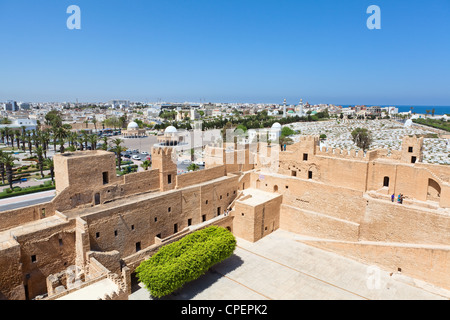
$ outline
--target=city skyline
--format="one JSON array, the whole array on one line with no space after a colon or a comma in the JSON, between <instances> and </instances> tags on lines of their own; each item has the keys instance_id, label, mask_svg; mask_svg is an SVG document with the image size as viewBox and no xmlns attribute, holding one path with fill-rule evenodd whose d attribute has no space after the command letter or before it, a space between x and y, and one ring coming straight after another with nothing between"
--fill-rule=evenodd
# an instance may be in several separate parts
<instances>
[{"instance_id":1,"label":"city skyline","mask_svg":"<svg viewBox=\"0 0 450 320\"><path fill-rule=\"evenodd\" d=\"M137 0L131 4L121 1L109 1L107 5L80 0L76 1L50 1L45 3L2 1L0 5L0 39L9 46L0 53L2 76L0 80L0 100L40 102L53 101L107 101L113 99L124 99L132 101L188 101L252 103L281 103L285 97L289 104L297 104L300 98L313 104L356 105L378 105L449 106L450 42L445 40L450 30L450 23L446 16L450 8L448 1L437 0L425 5L419 1L348 1L343 4L323 0L312 3L293 1L244 1L197 1L190 3L179 1L150 2ZM70 15L65 11L72 3L81 7L81 30L69 30L65 24ZM381 8L381 30L369 30L365 24L370 15L365 11L373 3Z\"/></svg>"}]
</instances>

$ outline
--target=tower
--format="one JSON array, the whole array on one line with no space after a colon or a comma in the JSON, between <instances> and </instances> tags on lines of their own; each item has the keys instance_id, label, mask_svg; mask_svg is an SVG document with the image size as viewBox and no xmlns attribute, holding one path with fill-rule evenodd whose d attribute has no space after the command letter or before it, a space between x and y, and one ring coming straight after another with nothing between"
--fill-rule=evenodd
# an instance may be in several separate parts
<instances>
[{"instance_id":1,"label":"tower","mask_svg":"<svg viewBox=\"0 0 450 320\"><path fill-rule=\"evenodd\" d=\"M286 99L284 99L283 108L283 118L286 118Z\"/></svg>"},{"instance_id":2,"label":"tower","mask_svg":"<svg viewBox=\"0 0 450 320\"><path fill-rule=\"evenodd\" d=\"M159 169L160 183L160 190L165 191L174 189L176 184L177 169L175 149L171 148L165 148L162 147L158 148L152 148L152 167L155 169Z\"/></svg>"}]
</instances>

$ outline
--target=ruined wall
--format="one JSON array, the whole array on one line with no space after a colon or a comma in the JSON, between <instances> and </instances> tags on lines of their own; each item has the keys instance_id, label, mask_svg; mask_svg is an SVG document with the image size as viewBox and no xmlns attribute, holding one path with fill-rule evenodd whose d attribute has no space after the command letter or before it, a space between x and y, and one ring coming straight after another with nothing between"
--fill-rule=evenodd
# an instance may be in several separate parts
<instances>
[{"instance_id":1,"label":"ruined wall","mask_svg":"<svg viewBox=\"0 0 450 320\"><path fill-rule=\"evenodd\" d=\"M26 233L16 235L16 239L20 246L20 262L22 266L22 279L27 289L29 300L38 295L46 294L47 290L46 279L49 275L57 273L75 263L75 240L74 223L68 222L46 227L37 228L33 231L31 230Z\"/></svg>"},{"instance_id":2,"label":"ruined wall","mask_svg":"<svg viewBox=\"0 0 450 320\"><path fill-rule=\"evenodd\" d=\"M20 246L15 240L11 240L6 243L0 243L0 300L25 300L25 289L23 285L23 280L22 269L20 259Z\"/></svg>"}]
</instances>

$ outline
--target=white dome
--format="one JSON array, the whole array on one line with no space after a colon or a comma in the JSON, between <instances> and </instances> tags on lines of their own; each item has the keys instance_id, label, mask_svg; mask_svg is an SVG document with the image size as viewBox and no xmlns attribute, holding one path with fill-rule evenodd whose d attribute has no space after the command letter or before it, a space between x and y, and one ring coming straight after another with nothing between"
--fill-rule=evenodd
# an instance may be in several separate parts
<instances>
[{"instance_id":1,"label":"white dome","mask_svg":"<svg viewBox=\"0 0 450 320\"><path fill-rule=\"evenodd\" d=\"M133 121L129 123L127 127L128 130L132 130L139 129L139 125L135 122Z\"/></svg>"},{"instance_id":2,"label":"white dome","mask_svg":"<svg viewBox=\"0 0 450 320\"><path fill-rule=\"evenodd\" d=\"M174 126L170 126L165 129L165 133L177 133L177 130Z\"/></svg>"},{"instance_id":3,"label":"white dome","mask_svg":"<svg viewBox=\"0 0 450 320\"><path fill-rule=\"evenodd\" d=\"M282 125L277 122L272 125L272 129L281 129Z\"/></svg>"},{"instance_id":4,"label":"white dome","mask_svg":"<svg viewBox=\"0 0 450 320\"><path fill-rule=\"evenodd\" d=\"M413 123L411 119L409 119L405 122L404 127L411 127Z\"/></svg>"}]
</instances>

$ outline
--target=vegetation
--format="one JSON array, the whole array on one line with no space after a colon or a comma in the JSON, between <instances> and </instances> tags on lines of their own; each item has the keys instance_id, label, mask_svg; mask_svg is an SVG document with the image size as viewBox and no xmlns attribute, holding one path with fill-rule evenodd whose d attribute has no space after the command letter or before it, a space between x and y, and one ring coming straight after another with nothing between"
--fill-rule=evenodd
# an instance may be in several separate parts
<instances>
[{"instance_id":1,"label":"vegetation","mask_svg":"<svg viewBox=\"0 0 450 320\"><path fill-rule=\"evenodd\" d=\"M191 163L187 168L188 171L198 171L200 168L197 164L193 163Z\"/></svg>"},{"instance_id":2,"label":"vegetation","mask_svg":"<svg viewBox=\"0 0 450 320\"><path fill-rule=\"evenodd\" d=\"M195 232L186 236L178 241L163 247L154 255L149 259L141 263L135 271L140 282L144 283L152 296L159 298L167 295L182 287L186 283L192 281L198 278L214 265L230 257L234 252L236 245L236 240L231 232L221 227L212 226Z\"/></svg>"},{"instance_id":3,"label":"vegetation","mask_svg":"<svg viewBox=\"0 0 450 320\"><path fill-rule=\"evenodd\" d=\"M10 188L6 188L1 192L0 193L0 199L18 196L29 194L33 193L46 191L55 189L55 185L50 181L46 181L45 183L37 186L33 186L24 188L18 187Z\"/></svg>"},{"instance_id":4,"label":"vegetation","mask_svg":"<svg viewBox=\"0 0 450 320\"><path fill-rule=\"evenodd\" d=\"M356 128L351 134L354 142L357 146L365 151L369 148L372 142L372 137L371 133L368 129L364 128Z\"/></svg>"},{"instance_id":5,"label":"vegetation","mask_svg":"<svg viewBox=\"0 0 450 320\"><path fill-rule=\"evenodd\" d=\"M413 119L413 122L419 124L435 128L443 130L448 131L450 132L450 122L442 119L424 119L420 118L418 119Z\"/></svg>"}]
</instances>

